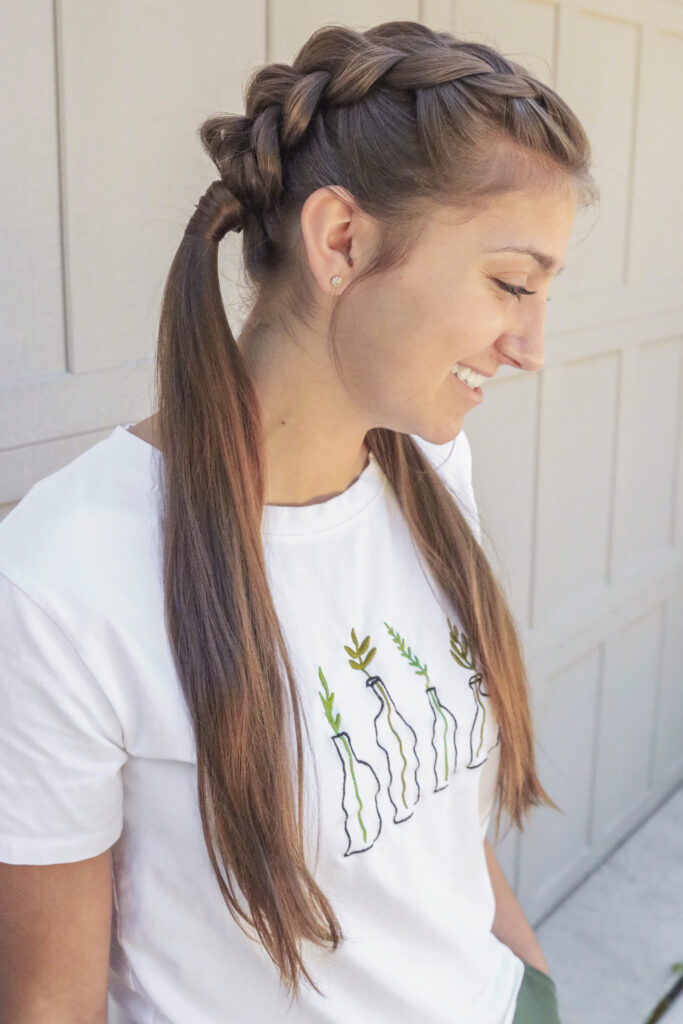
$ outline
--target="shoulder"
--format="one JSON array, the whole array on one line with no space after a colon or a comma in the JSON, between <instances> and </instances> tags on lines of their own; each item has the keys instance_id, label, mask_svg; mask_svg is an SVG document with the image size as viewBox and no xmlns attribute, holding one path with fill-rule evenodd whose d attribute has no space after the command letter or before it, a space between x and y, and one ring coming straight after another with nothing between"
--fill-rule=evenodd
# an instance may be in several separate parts
<instances>
[{"instance_id":1,"label":"shoulder","mask_svg":"<svg viewBox=\"0 0 683 1024\"><path fill-rule=\"evenodd\" d=\"M42 605L44 597L55 606L72 604L86 608L96 594L109 584L115 586L127 564L139 557L139 545L146 542L149 526L148 482L139 472L139 467L130 466L120 457L110 435L61 468L37 481L0 523L0 572Z\"/></svg>"}]
</instances>

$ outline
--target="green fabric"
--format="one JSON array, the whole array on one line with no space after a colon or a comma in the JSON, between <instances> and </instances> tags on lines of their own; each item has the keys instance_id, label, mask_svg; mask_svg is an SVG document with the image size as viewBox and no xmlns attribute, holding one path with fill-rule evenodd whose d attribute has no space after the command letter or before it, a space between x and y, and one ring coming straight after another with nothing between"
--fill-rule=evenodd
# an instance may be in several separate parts
<instances>
[{"instance_id":1,"label":"green fabric","mask_svg":"<svg viewBox=\"0 0 683 1024\"><path fill-rule=\"evenodd\" d=\"M559 1015L555 982L548 974L525 962L524 974L518 995L513 1024L561 1024Z\"/></svg>"}]
</instances>

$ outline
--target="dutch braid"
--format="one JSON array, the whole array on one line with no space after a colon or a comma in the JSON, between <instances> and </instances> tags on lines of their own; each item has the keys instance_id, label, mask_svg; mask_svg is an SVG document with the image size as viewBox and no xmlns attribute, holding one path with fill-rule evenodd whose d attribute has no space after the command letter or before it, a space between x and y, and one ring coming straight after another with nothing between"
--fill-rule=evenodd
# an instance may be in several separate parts
<instances>
[{"instance_id":1,"label":"dutch braid","mask_svg":"<svg viewBox=\"0 0 683 1024\"><path fill-rule=\"evenodd\" d=\"M361 34L345 27L327 27L315 33L300 50L291 66L277 62L253 73L246 92L245 115L217 115L206 119L200 130L202 144L219 171L226 193L210 186L197 213L202 224L211 225L204 233L218 241L228 230L241 230L241 220L231 213L235 201L256 219L278 204L284 189L284 161L318 123L320 138L324 138L323 120L328 111L361 103L379 86L414 96L417 130L427 149L443 130L443 120L455 121L453 99L457 99L469 117L478 116L504 123L511 137L521 145L529 144L525 129L530 120L546 124L548 140L559 158L573 145L566 121L566 105L554 90L529 74L524 67L483 44L460 40L409 22L395 22ZM330 54L332 34L335 46Z\"/></svg>"}]
</instances>

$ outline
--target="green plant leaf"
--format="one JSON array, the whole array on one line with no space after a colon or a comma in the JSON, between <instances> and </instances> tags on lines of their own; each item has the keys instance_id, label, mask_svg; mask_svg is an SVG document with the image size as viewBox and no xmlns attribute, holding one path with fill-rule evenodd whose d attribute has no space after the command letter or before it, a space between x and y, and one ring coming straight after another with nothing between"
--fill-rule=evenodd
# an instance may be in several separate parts
<instances>
[{"instance_id":1,"label":"green plant leaf","mask_svg":"<svg viewBox=\"0 0 683 1024\"><path fill-rule=\"evenodd\" d=\"M373 647L363 662L362 668L365 668L371 662L375 655L377 648Z\"/></svg>"}]
</instances>

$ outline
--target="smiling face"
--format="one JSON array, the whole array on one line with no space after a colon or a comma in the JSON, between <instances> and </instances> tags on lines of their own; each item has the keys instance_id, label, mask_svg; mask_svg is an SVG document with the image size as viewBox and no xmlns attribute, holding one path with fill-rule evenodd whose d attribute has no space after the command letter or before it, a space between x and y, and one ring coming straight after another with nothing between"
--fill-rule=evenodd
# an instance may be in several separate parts
<instances>
[{"instance_id":1,"label":"smiling face","mask_svg":"<svg viewBox=\"0 0 683 1024\"><path fill-rule=\"evenodd\" d=\"M478 404L469 388L450 373L456 362L491 376L504 364L533 372L543 365L546 304L549 287L563 264L576 213L576 195L572 185L543 193L513 192L494 199L484 211L463 224L453 209L441 208L432 216L404 266L367 280L350 291L338 323L339 351L344 380L356 408L370 425L418 435L433 443L444 443L458 434L464 416ZM552 259L552 265L542 267L531 254L497 251L504 248L531 248ZM509 289L523 289L522 295L512 294Z\"/></svg>"},{"instance_id":2,"label":"smiling face","mask_svg":"<svg viewBox=\"0 0 683 1024\"><path fill-rule=\"evenodd\" d=\"M280 310L256 304L237 340L256 392L266 450L266 503L296 505L324 499L345 489L367 464L366 432L375 427L413 434L438 445L450 441L460 432L464 416L478 404L469 388L450 373L456 362L493 376L503 363L536 372L543 364L546 297L553 277L564 260L573 225L577 201L573 186L549 186L545 191L508 193L490 202L485 211L466 219L451 208L440 207L429 217L403 266L361 280L344 294L355 273L367 265L377 246L377 222L358 208L341 189L319 188L307 198L302 209L301 226L308 264L316 283L316 316L283 329ZM542 268L531 255L489 251L506 247L533 247L558 262L551 270ZM335 361L329 343L329 317L336 306ZM522 288L535 294L517 297L506 288ZM340 275L342 288L331 287L330 278Z\"/></svg>"}]
</instances>

